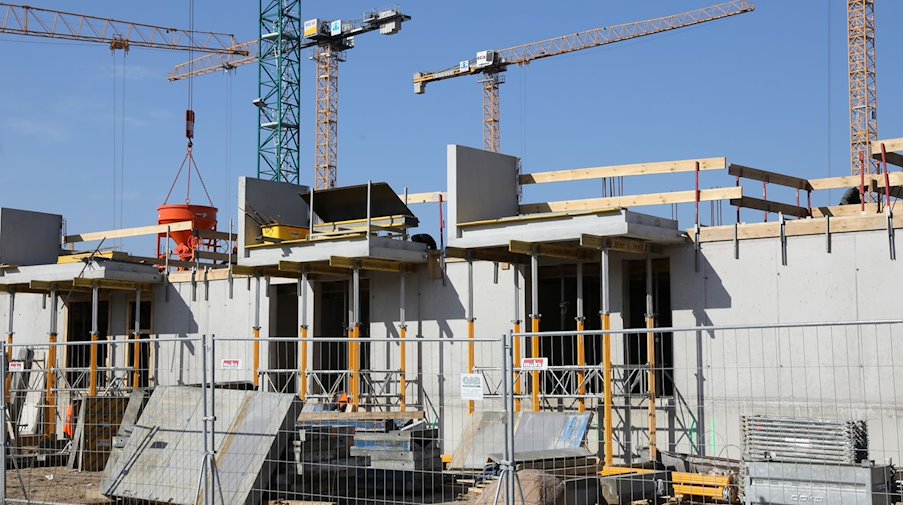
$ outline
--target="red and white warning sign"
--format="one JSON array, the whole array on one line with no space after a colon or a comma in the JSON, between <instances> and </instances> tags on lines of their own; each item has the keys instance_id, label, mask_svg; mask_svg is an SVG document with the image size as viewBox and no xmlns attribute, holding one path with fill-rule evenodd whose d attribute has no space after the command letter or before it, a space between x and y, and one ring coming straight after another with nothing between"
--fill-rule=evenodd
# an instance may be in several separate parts
<instances>
[{"instance_id":1,"label":"red and white warning sign","mask_svg":"<svg viewBox=\"0 0 903 505\"><path fill-rule=\"evenodd\" d=\"M241 359L223 359L221 362L221 369L241 369Z\"/></svg>"},{"instance_id":2,"label":"red and white warning sign","mask_svg":"<svg viewBox=\"0 0 903 505\"><path fill-rule=\"evenodd\" d=\"M548 358L544 357L539 357L535 358L523 358L521 368L523 370L535 371L548 370Z\"/></svg>"},{"instance_id":3,"label":"red and white warning sign","mask_svg":"<svg viewBox=\"0 0 903 505\"><path fill-rule=\"evenodd\" d=\"M24 370L24 362L22 361L11 361L9 364L9 371L13 372L22 371Z\"/></svg>"}]
</instances>

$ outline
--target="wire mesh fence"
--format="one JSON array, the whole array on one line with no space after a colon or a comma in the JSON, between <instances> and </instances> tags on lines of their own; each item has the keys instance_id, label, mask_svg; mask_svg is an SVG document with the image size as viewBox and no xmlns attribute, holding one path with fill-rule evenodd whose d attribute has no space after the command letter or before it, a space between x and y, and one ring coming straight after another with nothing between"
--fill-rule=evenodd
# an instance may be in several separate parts
<instances>
[{"instance_id":1,"label":"wire mesh fence","mask_svg":"<svg viewBox=\"0 0 903 505\"><path fill-rule=\"evenodd\" d=\"M903 341L903 320L827 324L678 328L515 334L476 339L239 337L111 338L93 341L2 345L4 446L3 499L10 502L98 503L103 502L208 504L319 503L627 503L708 502L741 503L896 503L902 498L896 464L903 456Z\"/></svg>"}]
</instances>

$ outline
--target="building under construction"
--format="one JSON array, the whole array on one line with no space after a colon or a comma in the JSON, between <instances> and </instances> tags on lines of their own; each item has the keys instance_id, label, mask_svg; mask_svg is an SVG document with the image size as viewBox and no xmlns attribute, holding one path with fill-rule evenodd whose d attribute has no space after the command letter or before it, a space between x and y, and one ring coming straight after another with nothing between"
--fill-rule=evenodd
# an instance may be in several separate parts
<instances>
[{"instance_id":1,"label":"building under construction","mask_svg":"<svg viewBox=\"0 0 903 505\"><path fill-rule=\"evenodd\" d=\"M284 175L281 160L266 166L274 177L238 178L235 226L217 227L217 208L192 204L160 206L158 223L138 228L63 234L64 215L0 208L0 320L8 334L2 349L4 500L10 503L165 502L183 504L335 503L627 504L632 503L903 503L903 406L903 323L890 280L903 276L896 259L894 205L903 185L903 138L854 138L854 175L810 180L724 156L525 173L517 157L498 152L498 85L507 65L552 54L546 50L485 52L450 71L415 74L415 86L460 75L484 74L485 149L447 145L446 187L410 195L397 180L337 187L331 131L325 129L315 189ZM674 174L693 174L696 184L666 192L610 195L580 200L524 201L525 186L629 178L666 180ZM307 36L328 68L344 30L391 32L408 18L395 11L346 26L317 21ZM736 223L702 226L699 212L708 201L736 207ZM143 235L156 238L155 253L108 251L104 242ZM682 204L695 208L695 223L683 228L654 209ZM443 227L439 236L411 232L438 207ZM813 194L845 190L843 205L813 207ZM736 178L733 186L710 188L700 180L717 172ZM769 186L796 196L790 201L767 198ZM277 117L267 123L274 132L287 126ZM651 31L676 28L651 19ZM703 22L698 13L682 20L685 25ZM259 45L280 43L261 35ZM185 166L192 171L190 144Z\"/></svg>"}]
</instances>

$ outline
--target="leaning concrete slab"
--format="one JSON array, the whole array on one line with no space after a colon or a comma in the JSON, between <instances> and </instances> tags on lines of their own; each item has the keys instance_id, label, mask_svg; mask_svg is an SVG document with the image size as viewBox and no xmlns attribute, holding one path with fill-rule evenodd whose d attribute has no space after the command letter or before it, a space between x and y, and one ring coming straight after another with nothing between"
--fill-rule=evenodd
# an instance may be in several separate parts
<instances>
[{"instance_id":1,"label":"leaning concrete slab","mask_svg":"<svg viewBox=\"0 0 903 505\"><path fill-rule=\"evenodd\" d=\"M204 495L197 490L203 459L203 415L202 392L200 388L174 386L156 388L130 436L119 458L106 472L101 488L106 496L187 505L203 503ZM253 490L266 489L275 470L270 462L276 461L287 445L300 410L300 404L294 395L248 391L216 390L216 425L215 450L224 503L234 505L256 505L263 495Z\"/></svg>"},{"instance_id":2,"label":"leaning concrete slab","mask_svg":"<svg viewBox=\"0 0 903 505\"><path fill-rule=\"evenodd\" d=\"M581 414L554 412L518 413L515 418L514 449L516 458L533 458L539 453L548 453L550 457L564 455L568 457L583 456L589 454L585 449L585 438L592 415L588 413ZM448 468L472 470L482 469L492 459L498 459L503 452L507 413L487 411L474 413Z\"/></svg>"}]
</instances>

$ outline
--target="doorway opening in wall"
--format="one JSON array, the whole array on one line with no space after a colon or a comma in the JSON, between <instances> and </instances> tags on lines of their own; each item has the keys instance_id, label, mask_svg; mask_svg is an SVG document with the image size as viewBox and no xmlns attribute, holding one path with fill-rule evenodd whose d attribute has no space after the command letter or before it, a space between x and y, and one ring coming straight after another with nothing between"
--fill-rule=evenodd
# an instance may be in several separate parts
<instances>
[{"instance_id":1,"label":"doorway opening in wall","mask_svg":"<svg viewBox=\"0 0 903 505\"><path fill-rule=\"evenodd\" d=\"M128 364L134 370L137 366L139 374L139 387L148 387L150 378L150 347L148 344L152 331L151 327L152 315L152 303L149 301L142 301L140 308L140 317L138 333L139 345L137 354L135 351L135 345L130 343L128 347ZM133 300L129 305L127 324L130 336L134 331L135 307L135 303ZM128 383L131 384L131 378Z\"/></svg>"},{"instance_id":2,"label":"doorway opening in wall","mask_svg":"<svg viewBox=\"0 0 903 505\"><path fill-rule=\"evenodd\" d=\"M624 307L625 315L625 328L645 328L646 300L646 260L631 260L623 262L624 268L626 294ZM631 394L643 394L647 393L646 365L648 361L646 333L624 335L624 362L627 367L625 371L628 375L627 387ZM652 260L652 280L653 310L655 327L672 327L670 282L670 258ZM655 332L656 390L659 397L672 396L674 392L673 381L673 335L669 332Z\"/></svg>"},{"instance_id":3,"label":"doorway opening in wall","mask_svg":"<svg viewBox=\"0 0 903 505\"><path fill-rule=\"evenodd\" d=\"M268 371L266 377L261 378L268 390L286 393L297 393L298 347L297 341L269 341L268 346ZM275 337L290 338L297 338L299 334L299 326L298 315L299 307L297 282L271 285L270 300L271 313L270 322L270 335Z\"/></svg>"},{"instance_id":4,"label":"doorway opening in wall","mask_svg":"<svg viewBox=\"0 0 903 505\"><path fill-rule=\"evenodd\" d=\"M346 338L351 327L351 284L349 280L341 281L320 281L315 283L314 338ZM343 392L347 392L348 350L348 342L317 342L315 339L312 351L312 373L316 375L310 379L311 394L331 399ZM359 362L361 370L368 370L370 366L370 346L364 339L369 338L369 280L361 279L360 288L361 338ZM362 394L366 394L366 390L362 387Z\"/></svg>"},{"instance_id":5,"label":"doorway opening in wall","mask_svg":"<svg viewBox=\"0 0 903 505\"><path fill-rule=\"evenodd\" d=\"M552 398L551 404L565 410L577 406L574 398L577 393L577 376L575 368L578 364L577 327L577 285L576 264L541 267L539 285L539 313L541 317L540 331L574 331L571 335L543 337L541 343L541 355L547 358L552 371L547 373L543 386L543 394ZM583 268L584 330L597 330L601 328L599 313L601 306L599 271L598 264L584 263ZM602 359L601 338L586 336L584 340L585 362L587 366L598 366ZM595 392L594 381L589 381L587 393L601 392L601 385ZM528 340L523 344L528 350L530 345Z\"/></svg>"},{"instance_id":6,"label":"doorway opening in wall","mask_svg":"<svg viewBox=\"0 0 903 505\"><path fill-rule=\"evenodd\" d=\"M91 342L92 302L88 301L69 301L68 306L68 317L66 339L66 343ZM90 345L67 345L66 350L66 365L67 371L65 376L70 388L77 389L88 389L88 372L90 365ZM98 304L98 329L99 341L106 341L109 328L109 301L101 300ZM103 367L106 362L108 350L106 345L98 345L98 367ZM98 374L98 387L105 385L105 374Z\"/></svg>"}]
</instances>

